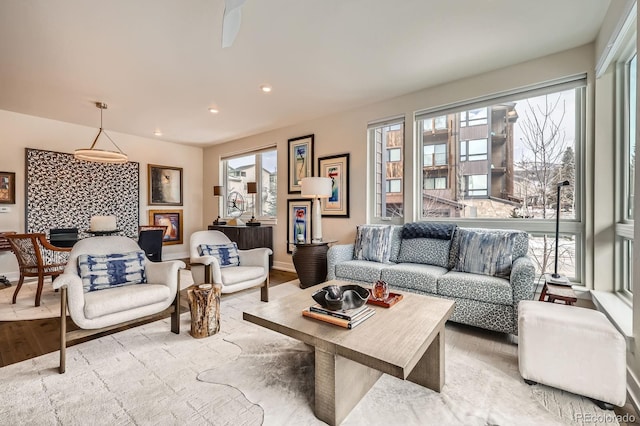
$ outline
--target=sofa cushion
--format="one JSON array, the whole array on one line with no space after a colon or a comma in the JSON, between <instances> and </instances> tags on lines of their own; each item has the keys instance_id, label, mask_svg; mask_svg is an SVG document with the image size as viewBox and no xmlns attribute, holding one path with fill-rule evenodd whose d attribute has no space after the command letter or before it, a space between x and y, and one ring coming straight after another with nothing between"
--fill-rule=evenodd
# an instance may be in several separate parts
<instances>
[{"instance_id":1,"label":"sofa cushion","mask_svg":"<svg viewBox=\"0 0 640 426\"><path fill-rule=\"evenodd\" d=\"M383 268L389 266L389 264L362 260L352 260L343 262L336 265L336 279L346 279L354 281L360 281L370 283L372 283L380 279L380 275Z\"/></svg>"},{"instance_id":2,"label":"sofa cushion","mask_svg":"<svg viewBox=\"0 0 640 426\"><path fill-rule=\"evenodd\" d=\"M240 265L238 249L236 241L224 244L215 244L211 245L207 244L202 244L198 246L198 251L201 256L213 256L217 258L221 268L232 266L234 267Z\"/></svg>"},{"instance_id":3,"label":"sofa cushion","mask_svg":"<svg viewBox=\"0 0 640 426\"><path fill-rule=\"evenodd\" d=\"M361 225L357 227L357 233L354 250L354 260L366 260L384 263L388 263L389 261L391 248L390 239L391 226L387 225Z\"/></svg>"},{"instance_id":4,"label":"sofa cushion","mask_svg":"<svg viewBox=\"0 0 640 426\"><path fill-rule=\"evenodd\" d=\"M461 272L465 272L507 278L510 276L513 258L513 247L516 234L510 231L492 230L476 230L460 229L458 233L459 235L459 251L457 264L455 270Z\"/></svg>"},{"instance_id":5,"label":"sofa cushion","mask_svg":"<svg viewBox=\"0 0 640 426\"><path fill-rule=\"evenodd\" d=\"M413 222L405 224L404 223L402 236L403 240L418 238L429 238L447 240L451 240L456 226L455 224L450 224L434 222Z\"/></svg>"},{"instance_id":6,"label":"sofa cushion","mask_svg":"<svg viewBox=\"0 0 640 426\"><path fill-rule=\"evenodd\" d=\"M480 301L497 304L512 305L513 301L512 289L509 281L503 278L485 275L481 275L470 273L451 271L438 278L437 287L437 293L445 296L462 298Z\"/></svg>"},{"instance_id":7,"label":"sofa cushion","mask_svg":"<svg viewBox=\"0 0 640 426\"><path fill-rule=\"evenodd\" d=\"M96 255L86 254L82 254L78 256L78 274L82 280L84 292L89 292L111 288L125 285L142 283L146 282L145 265L145 253L141 250L123 253L116 253Z\"/></svg>"},{"instance_id":8,"label":"sofa cushion","mask_svg":"<svg viewBox=\"0 0 640 426\"><path fill-rule=\"evenodd\" d=\"M436 294L437 290L437 279L448 271L447 269L438 266L410 263L403 263L395 265L388 265L382 270L381 279L386 282L390 287L403 289L403 288L415 290L432 294Z\"/></svg>"},{"instance_id":9,"label":"sofa cushion","mask_svg":"<svg viewBox=\"0 0 640 426\"><path fill-rule=\"evenodd\" d=\"M87 319L93 319L108 315L131 310L140 307L164 302L171 297L169 287L162 284L140 284L117 288L112 288L86 293L85 296L84 314Z\"/></svg>"},{"instance_id":10,"label":"sofa cushion","mask_svg":"<svg viewBox=\"0 0 640 426\"><path fill-rule=\"evenodd\" d=\"M400 263L415 263L439 266L444 268L448 267L449 259L449 253L451 242L450 240L427 238L415 238L413 239L403 239L397 261Z\"/></svg>"}]
</instances>

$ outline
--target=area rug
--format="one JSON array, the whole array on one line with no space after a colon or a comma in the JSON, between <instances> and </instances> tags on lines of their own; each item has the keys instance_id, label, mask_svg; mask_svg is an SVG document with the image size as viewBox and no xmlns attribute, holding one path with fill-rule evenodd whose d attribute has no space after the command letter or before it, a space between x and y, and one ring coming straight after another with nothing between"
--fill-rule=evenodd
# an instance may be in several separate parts
<instances>
[{"instance_id":1,"label":"area rug","mask_svg":"<svg viewBox=\"0 0 640 426\"><path fill-rule=\"evenodd\" d=\"M9 321L26 320L59 317L60 313L60 293L54 291L51 282L49 278L45 278L43 289L41 296L41 305L35 308L35 298L37 287L37 279L29 279L25 281L17 296L16 303L12 305L12 300L16 287L15 281L10 287L4 287L0 286L0 321ZM192 276L190 270L181 270L181 290L193 284Z\"/></svg>"},{"instance_id":2,"label":"area rug","mask_svg":"<svg viewBox=\"0 0 640 426\"><path fill-rule=\"evenodd\" d=\"M201 340L189 336L189 313L181 315L181 334L171 334L168 318L70 347L67 351L67 373L57 374L58 352L49 354L0 369L0 417L5 424L109 425L114 424L314 425L322 423L313 416L313 354L306 345L242 320L242 310L259 303L259 290L253 289L221 300L221 332ZM530 387L524 384L517 372L517 345L504 341L504 335L456 325L447 325L446 346L446 384L440 394L415 384L384 375L345 420L344 425L491 425L561 425L586 424L579 419L586 418L615 420L586 399L539 385ZM292 283L273 287L269 297L276 299L300 290Z\"/></svg>"}]
</instances>

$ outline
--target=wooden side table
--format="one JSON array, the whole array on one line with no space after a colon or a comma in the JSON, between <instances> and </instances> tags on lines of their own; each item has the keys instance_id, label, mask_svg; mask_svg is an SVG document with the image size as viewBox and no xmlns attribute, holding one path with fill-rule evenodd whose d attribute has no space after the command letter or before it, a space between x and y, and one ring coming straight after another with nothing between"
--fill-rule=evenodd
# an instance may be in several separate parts
<instances>
[{"instance_id":1,"label":"wooden side table","mask_svg":"<svg viewBox=\"0 0 640 426\"><path fill-rule=\"evenodd\" d=\"M575 293L571 286L557 285L545 282L539 300L555 303L553 302L559 301L563 302L567 305L572 305L577 302L577 298Z\"/></svg>"},{"instance_id":2,"label":"wooden side table","mask_svg":"<svg viewBox=\"0 0 640 426\"><path fill-rule=\"evenodd\" d=\"M327 276L327 257L328 245L336 241L325 241L314 243L295 243L292 257L294 265L300 281L300 288L306 288L324 282Z\"/></svg>"},{"instance_id":3,"label":"wooden side table","mask_svg":"<svg viewBox=\"0 0 640 426\"><path fill-rule=\"evenodd\" d=\"M195 338L201 338L210 336L217 333L220 329L220 307L221 284L200 284L188 288L187 292L191 317L191 335Z\"/></svg>"}]
</instances>

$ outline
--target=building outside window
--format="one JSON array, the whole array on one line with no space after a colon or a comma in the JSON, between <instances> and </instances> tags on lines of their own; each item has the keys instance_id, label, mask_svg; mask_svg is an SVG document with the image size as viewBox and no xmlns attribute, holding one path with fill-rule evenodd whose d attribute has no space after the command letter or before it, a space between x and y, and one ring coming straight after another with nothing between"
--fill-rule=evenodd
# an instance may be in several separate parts
<instances>
[{"instance_id":1,"label":"building outside window","mask_svg":"<svg viewBox=\"0 0 640 426\"><path fill-rule=\"evenodd\" d=\"M415 196L421 215L418 220L429 220L444 216L445 210L450 218L473 221L473 226L483 226L482 221L492 221L495 226L530 232L530 253L535 262L539 273L552 271L555 254L555 215L557 203L560 203L562 239L559 244L559 272L576 282L581 280L582 266L578 253L582 248L583 218L580 201L582 182L584 139L584 104L586 80L581 76L495 97L487 96L487 100L424 111L416 114L417 151L423 156L421 186ZM435 146L443 146L439 152L446 152L447 162L437 168L434 160ZM446 131L433 133L435 118L448 125ZM568 179L570 185L562 188L560 200L557 200L557 183ZM446 178L444 189L441 183L438 178ZM496 226L495 221L505 222Z\"/></svg>"},{"instance_id":2,"label":"building outside window","mask_svg":"<svg viewBox=\"0 0 640 426\"><path fill-rule=\"evenodd\" d=\"M239 194L244 201L242 217L249 218L253 215L263 219L275 219L277 212L277 150L272 148L223 159L222 164L224 189L226 193L223 199L224 208L220 215L222 217L228 217L230 212L227 202L230 196ZM259 189L258 194L247 194L247 182L256 182Z\"/></svg>"},{"instance_id":3,"label":"building outside window","mask_svg":"<svg viewBox=\"0 0 640 426\"><path fill-rule=\"evenodd\" d=\"M383 220L388 220L400 224L404 215L404 159L402 155L404 144L404 119L393 119L383 122L373 123L368 126L369 154L373 165L371 183L375 196L370 198L371 202L370 209L373 213L373 217ZM400 153L400 158L396 157Z\"/></svg>"}]
</instances>

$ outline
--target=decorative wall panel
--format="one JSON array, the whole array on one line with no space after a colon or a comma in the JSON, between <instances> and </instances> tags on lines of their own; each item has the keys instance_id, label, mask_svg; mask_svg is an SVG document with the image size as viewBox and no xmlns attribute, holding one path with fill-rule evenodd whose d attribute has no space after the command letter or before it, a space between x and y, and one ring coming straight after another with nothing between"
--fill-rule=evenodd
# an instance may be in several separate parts
<instances>
[{"instance_id":1,"label":"decorative wall panel","mask_svg":"<svg viewBox=\"0 0 640 426\"><path fill-rule=\"evenodd\" d=\"M120 235L136 237L138 232L139 216L139 163L133 162L122 164L108 164L77 161L72 154L26 148L26 195L25 199L26 223L27 233L38 232L48 233L50 228L77 228L82 233L89 229L90 217L96 215L114 215L117 219L117 227L122 231Z\"/></svg>"}]
</instances>

